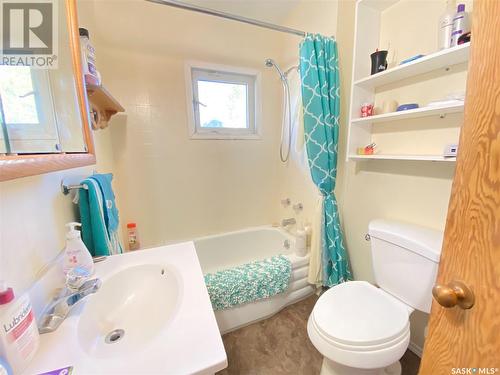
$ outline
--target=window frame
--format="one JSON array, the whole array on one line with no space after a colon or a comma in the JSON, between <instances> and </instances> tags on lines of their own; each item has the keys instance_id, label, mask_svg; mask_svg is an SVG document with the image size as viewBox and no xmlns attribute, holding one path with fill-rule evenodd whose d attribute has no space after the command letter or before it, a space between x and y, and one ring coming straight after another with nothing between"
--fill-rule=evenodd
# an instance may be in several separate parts
<instances>
[{"instance_id":1,"label":"window frame","mask_svg":"<svg viewBox=\"0 0 500 375\"><path fill-rule=\"evenodd\" d=\"M253 69L238 67L215 64L197 61L186 61L185 66L186 90L186 95L188 114L189 135L190 139L216 140L230 139L237 140L261 140L261 135L260 127L261 109L260 95L261 91L261 75L260 71ZM200 126L200 119L198 93L198 81L218 82L223 83L245 84L247 87L247 128L204 128Z\"/></svg>"}]
</instances>

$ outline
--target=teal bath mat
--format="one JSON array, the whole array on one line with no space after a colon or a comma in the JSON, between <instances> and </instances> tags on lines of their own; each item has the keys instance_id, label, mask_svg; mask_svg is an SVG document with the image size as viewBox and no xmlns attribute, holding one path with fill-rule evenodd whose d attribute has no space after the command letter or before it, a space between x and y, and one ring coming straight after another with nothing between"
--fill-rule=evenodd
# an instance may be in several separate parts
<instances>
[{"instance_id":1,"label":"teal bath mat","mask_svg":"<svg viewBox=\"0 0 500 375\"><path fill-rule=\"evenodd\" d=\"M212 305L214 310L221 310L245 303L267 298L283 292L288 288L291 274L291 262L285 255L279 255L261 261L257 261L232 268L205 275L205 281L210 297Z\"/></svg>"}]
</instances>

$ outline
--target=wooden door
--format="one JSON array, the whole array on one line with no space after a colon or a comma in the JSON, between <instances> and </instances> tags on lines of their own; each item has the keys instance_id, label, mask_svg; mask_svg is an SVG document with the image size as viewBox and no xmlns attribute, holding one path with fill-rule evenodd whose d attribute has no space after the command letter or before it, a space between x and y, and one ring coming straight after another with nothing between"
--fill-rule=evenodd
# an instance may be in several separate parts
<instances>
[{"instance_id":1,"label":"wooden door","mask_svg":"<svg viewBox=\"0 0 500 375\"><path fill-rule=\"evenodd\" d=\"M420 369L420 375L463 374L500 374L500 0L476 0L474 3L471 52L466 97L464 123L461 133L455 178L453 184L437 283L446 292L452 290L445 287L454 281L461 281L472 290L475 297L474 305L469 309L463 309L458 306L447 308L440 305L435 299L432 306L429 328ZM440 302L452 304L462 301L459 294L450 299Z\"/></svg>"}]
</instances>

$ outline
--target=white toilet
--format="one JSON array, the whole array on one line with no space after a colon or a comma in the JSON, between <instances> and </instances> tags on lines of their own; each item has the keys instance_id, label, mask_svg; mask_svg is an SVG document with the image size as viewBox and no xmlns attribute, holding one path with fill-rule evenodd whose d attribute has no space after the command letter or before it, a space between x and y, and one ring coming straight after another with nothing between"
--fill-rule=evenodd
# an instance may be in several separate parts
<instances>
[{"instance_id":1,"label":"white toilet","mask_svg":"<svg viewBox=\"0 0 500 375\"><path fill-rule=\"evenodd\" d=\"M308 321L308 335L313 344L324 357L321 374L349 375L368 374L401 374L401 366L399 360L407 349L410 338L410 329L409 316L415 309L429 313L432 299L432 288L436 278L443 236L443 232L410 224L384 220L374 220L369 225L373 266L377 287L365 281L353 281L337 285L321 295L313 309Z\"/></svg>"}]
</instances>

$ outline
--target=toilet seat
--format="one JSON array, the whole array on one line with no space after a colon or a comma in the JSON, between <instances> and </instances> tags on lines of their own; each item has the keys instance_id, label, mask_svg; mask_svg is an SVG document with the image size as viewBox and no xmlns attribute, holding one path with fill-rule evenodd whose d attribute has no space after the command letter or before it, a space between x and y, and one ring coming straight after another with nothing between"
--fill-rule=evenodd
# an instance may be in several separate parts
<instances>
[{"instance_id":1,"label":"toilet seat","mask_svg":"<svg viewBox=\"0 0 500 375\"><path fill-rule=\"evenodd\" d=\"M331 360L344 365L359 368L374 368L387 366L399 360L408 346L410 335L409 315L411 310L407 305L380 289L364 281L353 281L337 285L326 292L319 298L310 316L308 323L308 330L309 336L314 345L323 355Z\"/></svg>"},{"instance_id":2,"label":"toilet seat","mask_svg":"<svg viewBox=\"0 0 500 375\"><path fill-rule=\"evenodd\" d=\"M367 346L375 346L386 343L398 338L409 329L409 314L404 304L380 289L365 281L353 281L340 284L330 289L321 296L314 307L312 314L313 321L322 334L334 342L341 344L358 347Z\"/></svg>"}]
</instances>

